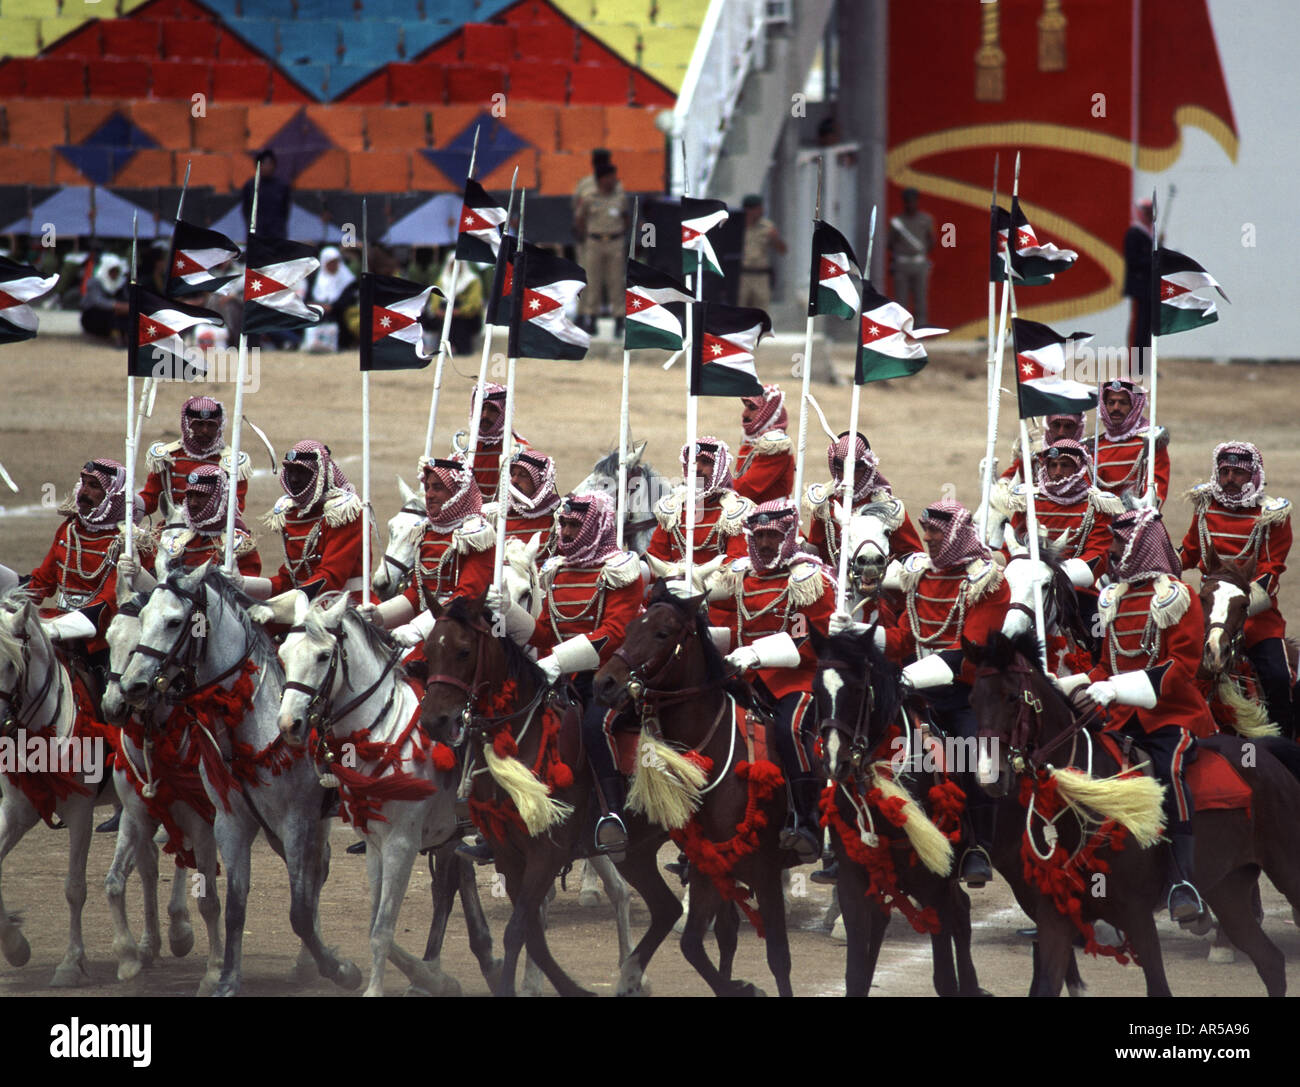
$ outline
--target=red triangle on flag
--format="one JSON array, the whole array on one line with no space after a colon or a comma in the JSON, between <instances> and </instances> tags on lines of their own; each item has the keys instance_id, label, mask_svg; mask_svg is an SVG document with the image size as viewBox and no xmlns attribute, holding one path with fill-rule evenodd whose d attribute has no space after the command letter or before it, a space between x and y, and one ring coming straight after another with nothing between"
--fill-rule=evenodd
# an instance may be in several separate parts
<instances>
[{"instance_id":1,"label":"red triangle on flag","mask_svg":"<svg viewBox=\"0 0 1300 1087\"><path fill-rule=\"evenodd\" d=\"M502 280L501 298L506 298L511 294L513 287L513 262L506 262L504 269L504 274Z\"/></svg>"},{"instance_id":2,"label":"red triangle on flag","mask_svg":"<svg viewBox=\"0 0 1300 1087\"><path fill-rule=\"evenodd\" d=\"M183 251L178 250L175 257L175 262L173 271L174 275L178 277L199 272L204 271L204 267L194 260L187 254Z\"/></svg>"},{"instance_id":3,"label":"red triangle on flag","mask_svg":"<svg viewBox=\"0 0 1300 1087\"><path fill-rule=\"evenodd\" d=\"M1033 232L1022 227L1017 228L1017 250L1022 250L1029 247L1037 245L1037 239Z\"/></svg>"},{"instance_id":4,"label":"red triangle on flag","mask_svg":"<svg viewBox=\"0 0 1300 1087\"><path fill-rule=\"evenodd\" d=\"M1180 295L1190 293L1190 288L1176 283L1167 278L1162 278L1161 285L1161 299L1166 300L1171 299Z\"/></svg>"},{"instance_id":5,"label":"red triangle on flag","mask_svg":"<svg viewBox=\"0 0 1300 1087\"><path fill-rule=\"evenodd\" d=\"M0 310L21 304L18 299L0 289Z\"/></svg>"},{"instance_id":6,"label":"red triangle on flag","mask_svg":"<svg viewBox=\"0 0 1300 1087\"><path fill-rule=\"evenodd\" d=\"M819 282L824 282L830 279L843 275L847 272L847 268L838 265L823 255L820 259L819 265L818 278Z\"/></svg>"},{"instance_id":7,"label":"red triangle on flag","mask_svg":"<svg viewBox=\"0 0 1300 1087\"><path fill-rule=\"evenodd\" d=\"M700 236L701 232L685 225L682 225L682 242L689 242Z\"/></svg>"},{"instance_id":8,"label":"red triangle on flag","mask_svg":"<svg viewBox=\"0 0 1300 1087\"><path fill-rule=\"evenodd\" d=\"M866 346L877 341L899 333L899 329L889 326L881 321L872 319L867 313L862 316L861 335L861 345Z\"/></svg>"},{"instance_id":9,"label":"red triangle on flag","mask_svg":"<svg viewBox=\"0 0 1300 1087\"><path fill-rule=\"evenodd\" d=\"M465 233L472 233L479 232L493 228L493 225L481 216L472 208L468 205L463 205L459 226L460 232Z\"/></svg>"},{"instance_id":10,"label":"red triangle on flag","mask_svg":"<svg viewBox=\"0 0 1300 1087\"><path fill-rule=\"evenodd\" d=\"M139 329L138 346L145 346L151 343L178 335L176 331L166 326L161 322L154 319L145 314L140 314L138 323Z\"/></svg>"},{"instance_id":11,"label":"red triangle on flag","mask_svg":"<svg viewBox=\"0 0 1300 1087\"><path fill-rule=\"evenodd\" d=\"M289 289L284 285L259 271L250 269L246 272L244 296L246 300L254 300L260 297Z\"/></svg>"},{"instance_id":12,"label":"red triangle on flag","mask_svg":"<svg viewBox=\"0 0 1300 1087\"><path fill-rule=\"evenodd\" d=\"M396 311L375 304L372 313L372 342L376 342L385 337L401 329L416 323L415 319Z\"/></svg>"},{"instance_id":13,"label":"red triangle on flag","mask_svg":"<svg viewBox=\"0 0 1300 1087\"><path fill-rule=\"evenodd\" d=\"M717 337L706 332L703 336L702 345L702 362L706 365L712 362L722 361L730 357L738 355L751 357L748 351L726 339Z\"/></svg>"},{"instance_id":14,"label":"red triangle on flag","mask_svg":"<svg viewBox=\"0 0 1300 1087\"><path fill-rule=\"evenodd\" d=\"M626 315L632 316L651 308L654 304L651 300L627 288L625 301L626 307Z\"/></svg>"},{"instance_id":15,"label":"red triangle on flag","mask_svg":"<svg viewBox=\"0 0 1300 1087\"><path fill-rule=\"evenodd\" d=\"M561 302L549 296L534 290L525 288L523 299L523 320L532 320L552 311L561 308Z\"/></svg>"},{"instance_id":16,"label":"red triangle on flag","mask_svg":"<svg viewBox=\"0 0 1300 1087\"><path fill-rule=\"evenodd\" d=\"M1048 376L1047 371L1034 359L1030 355L1021 353L1016 356L1019 381L1024 382L1040 379Z\"/></svg>"}]
</instances>

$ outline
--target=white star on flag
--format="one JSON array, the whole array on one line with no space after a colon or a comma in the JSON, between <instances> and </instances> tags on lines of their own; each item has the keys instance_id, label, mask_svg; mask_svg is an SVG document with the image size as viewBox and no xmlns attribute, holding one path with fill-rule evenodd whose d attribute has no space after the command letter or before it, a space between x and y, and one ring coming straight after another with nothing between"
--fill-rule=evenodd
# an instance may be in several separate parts
<instances>
[{"instance_id":1,"label":"white star on flag","mask_svg":"<svg viewBox=\"0 0 1300 1087\"><path fill-rule=\"evenodd\" d=\"M254 278L250 284L250 289L255 292L260 291L262 287L262 282L258 279Z\"/></svg>"},{"instance_id":2,"label":"white star on flag","mask_svg":"<svg viewBox=\"0 0 1300 1087\"><path fill-rule=\"evenodd\" d=\"M391 325L391 319L385 315L380 322L381 326L386 328Z\"/></svg>"}]
</instances>

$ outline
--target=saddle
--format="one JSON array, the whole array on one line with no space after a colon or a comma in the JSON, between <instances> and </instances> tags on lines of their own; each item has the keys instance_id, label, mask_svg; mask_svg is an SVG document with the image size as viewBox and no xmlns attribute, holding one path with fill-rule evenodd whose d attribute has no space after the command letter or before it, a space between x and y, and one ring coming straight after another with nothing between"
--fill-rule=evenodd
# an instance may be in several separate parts
<instances>
[{"instance_id":1,"label":"saddle","mask_svg":"<svg viewBox=\"0 0 1300 1087\"><path fill-rule=\"evenodd\" d=\"M1191 799L1194 812L1217 810L1243 810L1250 815L1252 791L1231 761L1218 751L1198 745L1184 771L1184 781ZM1139 768L1143 776L1154 777L1149 754L1128 736L1111 732L1102 732L1095 735L1102 745L1121 766L1121 772Z\"/></svg>"}]
</instances>

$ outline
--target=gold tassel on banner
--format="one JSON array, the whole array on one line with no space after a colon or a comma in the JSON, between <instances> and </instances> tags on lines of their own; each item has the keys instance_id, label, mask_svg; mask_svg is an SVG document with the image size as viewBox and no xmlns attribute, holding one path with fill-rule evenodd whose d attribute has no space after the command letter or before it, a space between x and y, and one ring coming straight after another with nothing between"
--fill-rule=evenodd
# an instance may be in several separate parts
<instances>
[{"instance_id":1,"label":"gold tassel on banner","mask_svg":"<svg viewBox=\"0 0 1300 1087\"><path fill-rule=\"evenodd\" d=\"M1000 26L999 0L981 3L981 43L975 57L976 73L975 98L977 102L999 102L1005 99L1005 68L1006 54L999 46Z\"/></svg>"},{"instance_id":2,"label":"gold tassel on banner","mask_svg":"<svg viewBox=\"0 0 1300 1087\"><path fill-rule=\"evenodd\" d=\"M1044 72L1064 71L1066 67L1066 32L1067 20L1062 11L1062 0L1043 0L1042 14L1037 22L1039 32L1038 47L1038 70Z\"/></svg>"}]
</instances>

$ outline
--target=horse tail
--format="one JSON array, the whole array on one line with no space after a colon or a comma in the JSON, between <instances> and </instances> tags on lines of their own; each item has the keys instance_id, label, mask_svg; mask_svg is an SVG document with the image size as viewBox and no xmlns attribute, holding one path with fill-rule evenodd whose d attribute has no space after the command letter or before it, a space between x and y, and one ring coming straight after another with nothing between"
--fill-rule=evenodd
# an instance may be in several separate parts
<instances>
[{"instance_id":1,"label":"horse tail","mask_svg":"<svg viewBox=\"0 0 1300 1087\"><path fill-rule=\"evenodd\" d=\"M679 829L687 823L700 806L707 777L701 766L667 745L644 726L639 739L636 770L626 800L627 811L643 813L648 820L670 831Z\"/></svg>"},{"instance_id":2,"label":"horse tail","mask_svg":"<svg viewBox=\"0 0 1300 1087\"><path fill-rule=\"evenodd\" d=\"M1164 828L1163 801L1164 786L1153 778L1136 776L1099 779L1079 770L1067 768L1053 771L1053 779L1060 797L1068 803L1088 808L1105 818L1118 822L1128 830L1141 847L1150 847L1158 841Z\"/></svg>"},{"instance_id":3,"label":"horse tail","mask_svg":"<svg viewBox=\"0 0 1300 1087\"><path fill-rule=\"evenodd\" d=\"M1232 712L1233 728L1238 735L1248 738L1280 736L1280 728L1270 721L1267 713L1259 703L1246 697L1239 689L1236 683L1227 674L1220 677L1217 689L1217 698Z\"/></svg>"},{"instance_id":4,"label":"horse tail","mask_svg":"<svg viewBox=\"0 0 1300 1087\"><path fill-rule=\"evenodd\" d=\"M890 766L888 760L872 764L872 775L874 787L879 789L885 801L902 800L900 814L903 818L901 828L924 866L936 875L947 876L951 871L953 860L953 852L951 844L907 791L900 786L890 777L880 772L881 768Z\"/></svg>"},{"instance_id":5,"label":"horse tail","mask_svg":"<svg viewBox=\"0 0 1300 1087\"><path fill-rule=\"evenodd\" d=\"M564 822L573 811L572 806L552 797L549 789L521 762L513 756L500 757L489 743L484 748L488 769L495 781L507 794L515 806L529 834L534 837Z\"/></svg>"}]
</instances>

